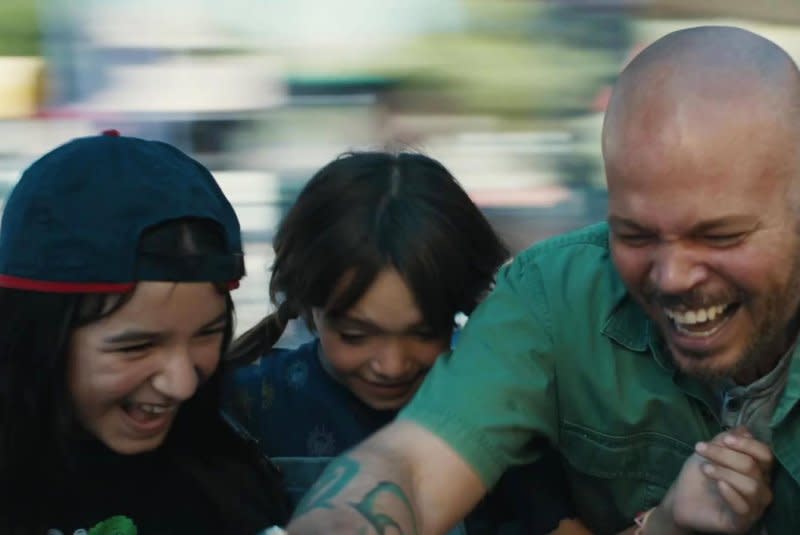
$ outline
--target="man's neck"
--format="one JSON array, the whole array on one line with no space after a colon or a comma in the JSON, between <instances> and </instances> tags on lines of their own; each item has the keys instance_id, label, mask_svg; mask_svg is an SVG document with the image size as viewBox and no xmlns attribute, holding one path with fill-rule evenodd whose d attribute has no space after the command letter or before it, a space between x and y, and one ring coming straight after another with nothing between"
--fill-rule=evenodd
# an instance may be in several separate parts
<instances>
[{"instance_id":1,"label":"man's neck","mask_svg":"<svg viewBox=\"0 0 800 535\"><path fill-rule=\"evenodd\" d=\"M753 383L765 376L775 368L780 360L784 353L775 353L773 357L760 361L756 366L748 368L736 373L733 378L733 379L736 384L745 386Z\"/></svg>"},{"instance_id":2,"label":"man's neck","mask_svg":"<svg viewBox=\"0 0 800 535\"><path fill-rule=\"evenodd\" d=\"M767 358L762 358L755 362L753 366L747 366L733 375L734 382L739 385L749 385L753 383L772 372L787 353L793 351L798 338L798 334L796 328L796 323L792 321L791 328L776 349L766 351L762 354L770 356Z\"/></svg>"}]
</instances>

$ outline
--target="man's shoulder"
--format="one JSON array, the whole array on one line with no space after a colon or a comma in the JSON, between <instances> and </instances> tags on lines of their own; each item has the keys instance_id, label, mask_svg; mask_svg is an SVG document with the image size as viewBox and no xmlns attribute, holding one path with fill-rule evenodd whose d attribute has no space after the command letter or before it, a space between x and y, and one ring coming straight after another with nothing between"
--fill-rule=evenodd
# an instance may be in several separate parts
<instances>
[{"instance_id":1,"label":"man's shoulder","mask_svg":"<svg viewBox=\"0 0 800 535\"><path fill-rule=\"evenodd\" d=\"M508 269L523 276L535 271L542 280L544 286L568 279L572 287L581 281L593 281L599 276L616 280L616 271L612 263L609 245L607 224L603 222L552 237L537 243L517 255Z\"/></svg>"},{"instance_id":2,"label":"man's shoulder","mask_svg":"<svg viewBox=\"0 0 800 535\"><path fill-rule=\"evenodd\" d=\"M571 255L590 247L595 253L604 256L608 256L609 249L608 234L608 226L604 221L595 224L551 237L534 244L517 255L517 258L524 262L535 262L542 259L554 257L562 257Z\"/></svg>"},{"instance_id":3,"label":"man's shoulder","mask_svg":"<svg viewBox=\"0 0 800 535\"><path fill-rule=\"evenodd\" d=\"M576 327L586 320L586 327L598 331L627 292L614 266L609 247L607 223L599 223L594 225L549 238L532 246L520 253L498 278L498 285L508 284L534 308L550 318L554 325L559 324L558 320L569 320L568 325Z\"/></svg>"}]
</instances>

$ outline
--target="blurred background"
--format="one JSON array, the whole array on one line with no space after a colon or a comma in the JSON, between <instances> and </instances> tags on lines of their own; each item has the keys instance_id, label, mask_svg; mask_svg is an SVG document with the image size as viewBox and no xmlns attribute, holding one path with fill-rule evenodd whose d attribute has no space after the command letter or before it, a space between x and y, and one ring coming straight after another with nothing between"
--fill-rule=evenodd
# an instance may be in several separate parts
<instances>
[{"instance_id":1,"label":"blurred background","mask_svg":"<svg viewBox=\"0 0 800 535\"><path fill-rule=\"evenodd\" d=\"M34 158L71 138L114 127L126 134L169 141L197 157L212 170L239 213L245 236L248 276L236 294L240 332L269 311L267 288L271 238L277 221L313 172L342 151L367 148L422 151L442 161L454 173L515 251L549 235L604 218L605 194L599 137L603 113L615 75L639 49L671 30L702 24L735 24L763 34L800 58L800 2L794 0L241 0L0 0L0 200Z\"/></svg>"}]
</instances>

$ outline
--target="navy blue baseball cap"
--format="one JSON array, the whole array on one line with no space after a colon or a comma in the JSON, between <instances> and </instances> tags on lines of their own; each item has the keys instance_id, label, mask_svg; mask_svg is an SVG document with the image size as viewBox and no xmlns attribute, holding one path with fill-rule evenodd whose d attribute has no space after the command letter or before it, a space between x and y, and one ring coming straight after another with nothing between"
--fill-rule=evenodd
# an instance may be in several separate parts
<instances>
[{"instance_id":1,"label":"navy blue baseball cap","mask_svg":"<svg viewBox=\"0 0 800 535\"><path fill-rule=\"evenodd\" d=\"M122 293L132 290L138 281L222 282L233 288L244 274L244 266L239 223L234 211L213 177L204 166L168 143L121 136L114 130L102 135L75 139L46 154L25 170L6 201L0 226L0 287L49 292L76 293ZM138 247L143 232L160 224L181 219L206 220L216 223L224 235L226 250L224 254L171 257L149 255Z\"/></svg>"}]
</instances>

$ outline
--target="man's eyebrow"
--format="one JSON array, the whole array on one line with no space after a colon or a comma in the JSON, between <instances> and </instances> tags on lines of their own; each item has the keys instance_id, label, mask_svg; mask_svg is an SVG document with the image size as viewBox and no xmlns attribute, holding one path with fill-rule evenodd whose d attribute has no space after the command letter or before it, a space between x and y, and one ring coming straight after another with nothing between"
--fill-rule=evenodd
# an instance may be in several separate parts
<instances>
[{"instance_id":1,"label":"man's eyebrow","mask_svg":"<svg viewBox=\"0 0 800 535\"><path fill-rule=\"evenodd\" d=\"M608 216L607 221L610 226L615 227L620 226L624 226L643 231L648 231L648 229L641 225L630 219L612 214Z\"/></svg>"},{"instance_id":2,"label":"man's eyebrow","mask_svg":"<svg viewBox=\"0 0 800 535\"><path fill-rule=\"evenodd\" d=\"M747 226L749 230L755 228L758 223L756 218L750 215L725 215L717 218L700 222L690 229L691 233L696 234L724 227L733 226ZM649 232L648 228L630 219L624 217L613 215L607 217L609 226L615 227L622 226L636 230L645 232Z\"/></svg>"},{"instance_id":3,"label":"man's eyebrow","mask_svg":"<svg viewBox=\"0 0 800 535\"><path fill-rule=\"evenodd\" d=\"M700 233L724 227L739 226L748 228L742 230L750 230L754 228L758 225L758 219L749 215L730 215L711 220L702 222L694 227L693 232Z\"/></svg>"}]
</instances>

